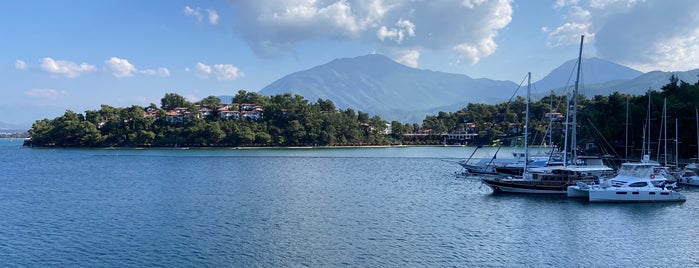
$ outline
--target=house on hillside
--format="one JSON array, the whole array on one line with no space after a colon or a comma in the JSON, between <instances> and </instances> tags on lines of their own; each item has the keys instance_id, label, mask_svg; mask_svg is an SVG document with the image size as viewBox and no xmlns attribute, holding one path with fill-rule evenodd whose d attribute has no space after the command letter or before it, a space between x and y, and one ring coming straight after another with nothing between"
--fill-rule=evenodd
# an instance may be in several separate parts
<instances>
[{"instance_id":1,"label":"house on hillside","mask_svg":"<svg viewBox=\"0 0 699 268\"><path fill-rule=\"evenodd\" d=\"M171 123L182 123L187 118L193 118L194 116L189 110L188 108L182 107L178 107L171 110L166 111L166 116L165 118L166 122Z\"/></svg>"}]
</instances>

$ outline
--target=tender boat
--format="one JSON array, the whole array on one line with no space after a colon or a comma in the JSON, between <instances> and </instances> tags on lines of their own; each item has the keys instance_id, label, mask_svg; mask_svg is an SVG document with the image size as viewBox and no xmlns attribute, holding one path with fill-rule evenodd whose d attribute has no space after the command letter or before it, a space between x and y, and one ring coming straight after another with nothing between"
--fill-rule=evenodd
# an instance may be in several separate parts
<instances>
[{"instance_id":1,"label":"tender boat","mask_svg":"<svg viewBox=\"0 0 699 268\"><path fill-rule=\"evenodd\" d=\"M656 168L660 165L656 162L643 161L632 163L623 163L617 174L614 178L604 181L597 185L590 185L586 186L578 185L569 187L568 193L581 194L576 190L587 191L589 202L682 202L686 201L686 197L674 189L674 187L666 187L666 178L660 173L656 173Z\"/></svg>"},{"instance_id":2,"label":"tender boat","mask_svg":"<svg viewBox=\"0 0 699 268\"><path fill-rule=\"evenodd\" d=\"M691 186L699 186L699 176L695 170L689 168L685 168L680 172L678 177L677 179L677 183L679 184Z\"/></svg>"}]
</instances>

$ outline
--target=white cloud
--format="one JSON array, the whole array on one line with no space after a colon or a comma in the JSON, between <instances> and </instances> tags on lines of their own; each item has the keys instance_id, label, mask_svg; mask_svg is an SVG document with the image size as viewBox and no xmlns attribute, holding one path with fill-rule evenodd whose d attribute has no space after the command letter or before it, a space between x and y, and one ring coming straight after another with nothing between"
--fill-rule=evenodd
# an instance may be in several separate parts
<instances>
[{"instance_id":1,"label":"white cloud","mask_svg":"<svg viewBox=\"0 0 699 268\"><path fill-rule=\"evenodd\" d=\"M15 62L15 68L19 70L24 70L28 69L28 65L24 61L17 59Z\"/></svg>"},{"instance_id":2,"label":"white cloud","mask_svg":"<svg viewBox=\"0 0 699 268\"><path fill-rule=\"evenodd\" d=\"M156 69L151 69L139 70L138 72L145 75L154 76L169 77L170 75L170 73L168 69L166 68L161 68L163 67Z\"/></svg>"},{"instance_id":3,"label":"white cloud","mask_svg":"<svg viewBox=\"0 0 699 268\"><path fill-rule=\"evenodd\" d=\"M213 25L215 25L218 23L219 17L219 16L216 10L211 9L207 9L209 23Z\"/></svg>"},{"instance_id":4,"label":"white cloud","mask_svg":"<svg viewBox=\"0 0 699 268\"><path fill-rule=\"evenodd\" d=\"M200 8L198 7L195 9L192 8L188 6L185 6L183 10L184 14L187 16L191 16L197 18L200 22L203 18L203 17L200 11Z\"/></svg>"},{"instance_id":5,"label":"white cloud","mask_svg":"<svg viewBox=\"0 0 699 268\"><path fill-rule=\"evenodd\" d=\"M85 63L78 64L73 62L68 61L56 60L47 57L41 60L41 68L45 71L51 73L54 77L58 77L62 76L66 77L73 78L77 77L84 73L92 72L96 70L96 66Z\"/></svg>"},{"instance_id":6,"label":"white cloud","mask_svg":"<svg viewBox=\"0 0 699 268\"><path fill-rule=\"evenodd\" d=\"M196 75L202 78L208 78L209 76L212 72L212 67L198 61L195 67L195 71Z\"/></svg>"},{"instance_id":7,"label":"white cloud","mask_svg":"<svg viewBox=\"0 0 699 268\"><path fill-rule=\"evenodd\" d=\"M135 66L128 62L128 60L115 57L111 57L110 59L105 61L105 64L108 70L116 77L120 78L127 77L131 77L137 70Z\"/></svg>"},{"instance_id":8,"label":"white cloud","mask_svg":"<svg viewBox=\"0 0 699 268\"><path fill-rule=\"evenodd\" d=\"M116 57L113 57L105 61L106 69L112 73L112 75L118 78L131 77L137 73L145 75L153 76L168 77L170 76L169 69L162 67L155 69L148 69L140 70L133 65L128 60Z\"/></svg>"},{"instance_id":9,"label":"white cloud","mask_svg":"<svg viewBox=\"0 0 699 268\"><path fill-rule=\"evenodd\" d=\"M204 19L204 15L202 12L200 7L193 8L189 6L185 6L183 10L184 14L187 16L194 17L200 22ZM216 10L212 9L206 9L207 18L208 22L212 25L214 25L218 24L219 18L218 12Z\"/></svg>"},{"instance_id":10,"label":"white cloud","mask_svg":"<svg viewBox=\"0 0 699 268\"><path fill-rule=\"evenodd\" d=\"M594 40L594 34L590 30L592 24L590 11L577 6L573 6L568 10L568 14L564 18L567 22L557 28L549 33L547 46L552 47L563 46L575 44L579 44L580 36L585 34L587 43Z\"/></svg>"},{"instance_id":11,"label":"white cloud","mask_svg":"<svg viewBox=\"0 0 699 268\"><path fill-rule=\"evenodd\" d=\"M238 33L259 57L275 57L289 52L301 41L321 39L348 40L366 43L379 43L379 50L408 50L456 53L456 57L467 58L467 62L474 62L493 53L497 47L495 40L498 32L506 27L512 20L512 0L497 0L491 1L479 0L443 1L419 0L410 1L392 0L328 0L324 1L302 0L281 1L271 0L243 0L231 2L237 13L234 24Z\"/></svg>"},{"instance_id":12,"label":"white cloud","mask_svg":"<svg viewBox=\"0 0 699 268\"><path fill-rule=\"evenodd\" d=\"M234 80L238 78L238 77L243 74L239 72L238 68L230 64L218 64L214 65L214 72L218 80Z\"/></svg>"},{"instance_id":13,"label":"white cloud","mask_svg":"<svg viewBox=\"0 0 699 268\"><path fill-rule=\"evenodd\" d=\"M24 92L25 95L30 97L45 98L52 99L56 99L65 94L65 91L59 91L54 89L40 88L33 88Z\"/></svg>"},{"instance_id":14,"label":"white cloud","mask_svg":"<svg viewBox=\"0 0 699 268\"><path fill-rule=\"evenodd\" d=\"M238 68L230 64L214 64L213 67L205 64L201 62L197 62L194 69L195 74L200 78L207 79L213 74L217 80L234 80L244 75ZM188 72L191 70L187 67L184 71Z\"/></svg>"},{"instance_id":15,"label":"white cloud","mask_svg":"<svg viewBox=\"0 0 699 268\"><path fill-rule=\"evenodd\" d=\"M418 61L420 56L420 52L416 50L409 50L402 53L404 54L395 59L395 61L396 61L407 66L415 68L418 67Z\"/></svg>"},{"instance_id":16,"label":"white cloud","mask_svg":"<svg viewBox=\"0 0 699 268\"><path fill-rule=\"evenodd\" d=\"M556 1L553 7L556 8L560 8L573 5L578 5L576 4L580 1L578 0L556 0Z\"/></svg>"},{"instance_id":17,"label":"white cloud","mask_svg":"<svg viewBox=\"0 0 699 268\"><path fill-rule=\"evenodd\" d=\"M415 37L415 25L408 20L401 19L396 23L396 27L389 30L386 26L381 26L377 32L377 37L382 41L386 39L394 40L396 43L400 44L404 38L409 37Z\"/></svg>"},{"instance_id":18,"label":"white cloud","mask_svg":"<svg viewBox=\"0 0 699 268\"><path fill-rule=\"evenodd\" d=\"M699 67L699 16L699 7L694 0L679 0L662 2L641 0L597 0L585 1L559 0L554 7L562 7L567 13L561 25L549 32L549 46L578 44L580 34L586 34L585 41L593 44L597 56L644 71L659 70L689 70Z\"/></svg>"}]
</instances>

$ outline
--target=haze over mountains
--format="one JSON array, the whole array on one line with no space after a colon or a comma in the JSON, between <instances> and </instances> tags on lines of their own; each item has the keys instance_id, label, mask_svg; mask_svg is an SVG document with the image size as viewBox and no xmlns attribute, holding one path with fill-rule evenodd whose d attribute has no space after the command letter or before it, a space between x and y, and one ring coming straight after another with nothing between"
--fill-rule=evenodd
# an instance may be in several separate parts
<instances>
[{"instance_id":1,"label":"haze over mountains","mask_svg":"<svg viewBox=\"0 0 699 268\"><path fill-rule=\"evenodd\" d=\"M464 107L469 103L480 103L493 104L507 101L515 92L519 85L511 81L501 81L484 78L475 79L466 75L445 73L408 67L381 55L373 54L353 58L337 59L325 64L284 76L258 92L262 95L273 95L287 93L300 95L312 102L322 99L331 99L337 107L344 109L350 108L381 116L385 121L397 120L403 122L421 122L426 115L435 114L440 111L454 112ZM674 74L686 82L696 83L699 69L683 72L655 72L645 73L598 58L583 59L581 77L580 92L590 97L597 95L608 95L616 91L624 93L642 95L649 89L658 89L669 82L669 77ZM536 99L553 91L558 95L564 94L564 87L570 88L574 86L577 59L564 63L540 80L532 83L532 98ZM518 96L526 94L526 80L517 92ZM522 70L522 79L526 76L527 70Z\"/></svg>"}]
</instances>

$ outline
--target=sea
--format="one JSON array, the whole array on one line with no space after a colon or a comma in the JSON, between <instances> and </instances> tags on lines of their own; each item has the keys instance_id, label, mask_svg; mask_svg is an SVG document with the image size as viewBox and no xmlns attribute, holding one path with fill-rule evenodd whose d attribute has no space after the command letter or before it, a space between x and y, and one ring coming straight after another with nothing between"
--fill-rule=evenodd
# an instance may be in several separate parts
<instances>
[{"instance_id":1,"label":"sea","mask_svg":"<svg viewBox=\"0 0 699 268\"><path fill-rule=\"evenodd\" d=\"M242 148L200 149L42 149L22 147L22 140L0 139L0 266L5 267L699 267L699 189L683 188L687 201L683 203L633 204L594 204L561 196L496 195L477 178L460 176L461 168L456 162L471 157L491 157L496 152L490 148L456 147L302 148L248 149Z\"/></svg>"}]
</instances>

